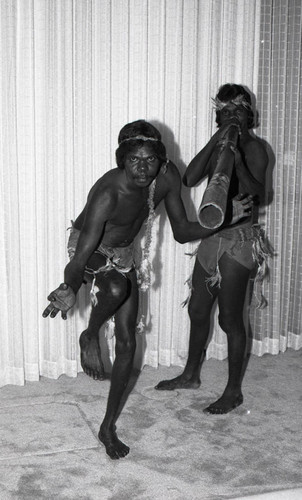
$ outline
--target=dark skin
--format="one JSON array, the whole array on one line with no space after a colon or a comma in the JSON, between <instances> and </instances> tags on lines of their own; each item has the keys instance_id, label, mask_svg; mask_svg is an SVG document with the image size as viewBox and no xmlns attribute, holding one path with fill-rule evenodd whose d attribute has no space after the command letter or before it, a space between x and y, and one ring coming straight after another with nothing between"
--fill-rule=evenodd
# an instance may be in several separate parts
<instances>
[{"instance_id":1,"label":"dark skin","mask_svg":"<svg viewBox=\"0 0 302 500\"><path fill-rule=\"evenodd\" d=\"M189 305L190 326L190 335L188 359L183 373L174 379L161 381L155 388L159 390L194 389L200 387L200 369L210 332L210 318L213 305L217 298L219 309L219 324L227 335L229 372L228 382L221 397L204 410L208 413L217 414L227 413L243 403L242 388L243 367L246 351L246 334L243 319L243 312L246 290L249 280L251 270L245 267L231 258L225 253L218 262L222 279L220 288L205 282L210 277L196 258L192 281L192 294ZM191 188L207 175L210 180L215 170L219 153L219 147L218 143L225 135L230 125L236 124L240 130L238 144L227 144L229 156L233 156L234 168L229 191L229 196L233 196L239 193L248 193L261 204L264 200L265 186L265 176L268 163L268 158L260 140L254 137L249 133L247 125L247 110L242 106L228 104L221 112L221 124L218 130L207 144L196 156L189 165L184 177L184 183ZM244 222L251 220L249 215Z\"/></svg>"},{"instance_id":2,"label":"dark skin","mask_svg":"<svg viewBox=\"0 0 302 500\"><path fill-rule=\"evenodd\" d=\"M163 199L175 239L181 243L202 238L214 232L203 228L196 222L188 221L180 194L181 180L178 170L171 161L166 168L161 168L163 162L155 156L150 142L140 147L136 147L125 156L124 169L116 168L108 172L96 182L89 194L86 206L73 225L81 231L74 258L67 264L64 274L64 283L49 295L50 305L44 310L43 317L55 317L60 310L64 320L68 311L75 303L75 297L84 279L91 282L91 275L85 272L85 267L96 270L105 264L105 257L95 252L100 242L113 247L126 247L134 240L149 212L148 201L149 187L153 180L157 179L154 200L156 207ZM115 314L115 334L116 338L115 357L111 378L111 384L105 416L100 428L99 439L105 445L107 454L113 459L125 457L129 452L129 447L119 440L116 433L116 421L120 404L130 377L136 345L135 335L138 306L138 288L136 274L134 270L122 275L114 269L108 272L97 274L96 281L98 303L92 310L87 329L80 335L81 361L84 372L93 378L101 380L105 377L98 337L100 327ZM251 201L247 199L236 203L238 210L237 219L244 216L251 206Z\"/></svg>"}]
</instances>

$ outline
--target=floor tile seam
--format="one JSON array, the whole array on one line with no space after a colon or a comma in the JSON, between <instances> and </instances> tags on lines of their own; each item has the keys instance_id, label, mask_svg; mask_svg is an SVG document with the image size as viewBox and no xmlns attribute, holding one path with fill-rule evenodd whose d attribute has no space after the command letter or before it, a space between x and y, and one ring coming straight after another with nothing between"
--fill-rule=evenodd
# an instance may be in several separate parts
<instances>
[{"instance_id":1,"label":"floor tile seam","mask_svg":"<svg viewBox=\"0 0 302 500\"><path fill-rule=\"evenodd\" d=\"M0 412L8 409L21 407L32 406L39 406L56 404L63 405L80 405L88 403L93 403L101 401L98 395L96 397L88 401L86 399L82 400L77 398L78 399L56 399L44 401L29 401L30 398L28 398L22 402L10 402L10 404L6 404L0 403Z\"/></svg>"},{"instance_id":2,"label":"floor tile seam","mask_svg":"<svg viewBox=\"0 0 302 500\"><path fill-rule=\"evenodd\" d=\"M76 407L78 411L80 416L83 420L86 425L89 429L95 439L98 441L98 437L93 426L87 417L85 412L81 407L81 402L73 401L74 402L67 401L59 402L55 401L57 402L38 403L34 404L20 405L20 407L29 406L44 406L48 405L59 404L65 406L72 406ZM1 410L4 410L0 408L0 414L4 414L6 412ZM13 407L18 409L18 406Z\"/></svg>"},{"instance_id":3,"label":"floor tile seam","mask_svg":"<svg viewBox=\"0 0 302 500\"><path fill-rule=\"evenodd\" d=\"M20 403L6 406L0 405L0 413L5 413L5 409L6 410L19 407L22 408L32 406L43 406L56 404L63 405L70 405L77 406L79 402L72 400L73 401L61 400L54 400L52 401L28 402Z\"/></svg>"},{"instance_id":4,"label":"floor tile seam","mask_svg":"<svg viewBox=\"0 0 302 500\"><path fill-rule=\"evenodd\" d=\"M69 454L69 453L78 452L85 452L89 451L98 450L102 448L101 444L97 442L95 446L82 447L76 448L68 448L61 450L60 450L53 452L46 452L30 453L26 453L21 456L20 455L16 456L12 456L0 457L0 468L1 466L1 462L14 461L19 461L28 458L43 457L59 455L66 453ZM17 466L21 465L18 463L16 463L16 467Z\"/></svg>"},{"instance_id":5,"label":"floor tile seam","mask_svg":"<svg viewBox=\"0 0 302 500\"><path fill-rule=\"evenodd\" d=\"M133 476L146 477L152 477L152 482L154 482L154 478L152 474L158 475L160 478L164 478L164 483L166 484L168 480L168 482L184 489L184 491L189 488L194 488L199 487L199 488L203 485L203 481L198 478L194 483L191 479L187 481L179 476L169 472L170 471L164 471L152 468L151 469L149 464L136 463L132 462L132 466L133 467L129 466L128 475L131 468ZM132 454L134 449L132 448Z\"/></svg>"},{"instance_id":6,"label":"floor tile seam","mask_svg":"<svg viewBox=\"0 0 302 500\"><path fill-rule=\"evenodd\" d=\"M98 437L94 429L94 427L91 423L89 419L87 418L86 414L82 408L81 407L81 403L79 402L80 403L75 403L75 406L77 406L79 412L82 418L89 429L95 438L98 440Z\"/></svg>"}]
</instances>

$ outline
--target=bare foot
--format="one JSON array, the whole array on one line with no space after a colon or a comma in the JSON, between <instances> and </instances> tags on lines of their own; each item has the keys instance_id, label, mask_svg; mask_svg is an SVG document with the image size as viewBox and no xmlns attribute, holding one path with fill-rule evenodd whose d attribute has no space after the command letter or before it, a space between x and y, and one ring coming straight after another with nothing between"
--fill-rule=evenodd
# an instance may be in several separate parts
<instances>
[{"instance_id":1,"label":"bare foot","mask_svg":"<svg viewBox=\"0 0 302 500\"><path fill-rule=\"evenodd\" d=\"M101 427L98 436L99 440L103 443L106 449L106 453L108 454L110 458L114 460L125 457L129 453L130 449L129 447L119 440L116 434L115 430L105 430Z\"/></svg>"},{"instance_id":2,"label":"bare foot","mask_svg":"<svg viewBox=\"0 0 302 500\"><path fill-rule=\"evenodd\" d=\"M205 413L216 414L225 414L231 411L243 403L243 397L242 393L238 393L240 394L223 394L221 398L220 398L215 402L213 403L203 410Z\"/></svg>"},{"instance_id":3,"label":"bare foot","mask_svg":"<svg viewBox=\"0 0 302 500\"><path fill-rule=\"evenodd\" d=\"M104 369L101 357L101 352L99 344L98 339L94 337L90 338L87 334L87 331L84 331L81 335L79 340L81 351L81 365L84 372L95 380L104 380L105 376Z\"/></svg>"},{"instance_id":4,"label":"bare foot","mask_svg":"<svg viewBox=\"0 0 302 500\"><path fill-rule=\"evenodd\" d=\"M196 377L195 378L191 377L190 379L186 378L183 374L173 379L160 381L155 387L155 389L160 390L166 390L171 391L177 389L197 389L200 385L200 379Z\"/></svg>"}]
</instances>

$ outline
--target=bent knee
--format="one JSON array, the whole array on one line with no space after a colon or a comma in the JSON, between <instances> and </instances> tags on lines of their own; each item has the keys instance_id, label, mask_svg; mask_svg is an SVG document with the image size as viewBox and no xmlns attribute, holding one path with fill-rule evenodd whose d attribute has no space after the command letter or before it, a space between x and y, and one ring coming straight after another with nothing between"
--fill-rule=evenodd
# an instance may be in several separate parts
<instances>
[{"instance_id":1,"label":"bent knee","mask_svg":"<svg viewBox=\"0 0 302 500\"><path fill-rule=\"evenodd\" d=\"M129 286L128 279L121 275L117 274L116 276L111 276L107 282L105 286L104 281L105 280L101 280L99 288L105 292L107 298L111 297L116 300L121 302L126 298L128 294Z\"/></svg>"},{"instance_id":2,"label":"bent knee","mask_svg":"<svg viewBox=\"0 0 302 500\"><path fill-rule=\"evenodd\" d=\"M112 282L110 286L110 295L116 299L124 299L127 295L128 286L127 285L127 281L124 277L123 280L123 281L116 282Z\"/></svg>"}]
</instances>

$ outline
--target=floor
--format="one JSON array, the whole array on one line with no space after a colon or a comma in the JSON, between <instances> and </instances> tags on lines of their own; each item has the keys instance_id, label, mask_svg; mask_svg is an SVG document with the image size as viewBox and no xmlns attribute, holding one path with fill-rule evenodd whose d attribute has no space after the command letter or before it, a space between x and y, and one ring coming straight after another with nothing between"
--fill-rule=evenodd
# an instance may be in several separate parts
<instances>
[{"instance_id":1,"label":"floor","mask_svg":"<svg viewBox=\"0 0 302 500\"><path fill-rule=\"evenodd\" d=\"M24 387L6 386L1 389L0 412L0 499L50 499L105 500L144 499L211 500L231 498L271 500L302 500L302 469L301 446L302 442L301 389L302 351L288 351L277 356L251 357L244 380L244 403L231 413L221 416L207 416L201 410L222 392L227 372L227 361L210 360L205 362L202 371L202 385L199 389L168 392L155 391L154 387L159 380L177 375L181 369L177 367L144 368L139 376L132 379L133 387L118 421L118 434L131 448L128 457L117 461L111 461L97 437L100 422L104 414L110 381L96 382L82 373L76 378L60 377L57 381L43 378L38 382L27 383Z\"/></svg>"}]
</instances>

